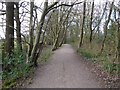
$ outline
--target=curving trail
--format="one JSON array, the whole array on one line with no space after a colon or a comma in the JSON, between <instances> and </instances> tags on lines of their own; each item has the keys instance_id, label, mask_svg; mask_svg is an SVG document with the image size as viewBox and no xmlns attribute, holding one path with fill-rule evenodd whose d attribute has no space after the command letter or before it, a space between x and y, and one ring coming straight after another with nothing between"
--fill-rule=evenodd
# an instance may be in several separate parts
<instances>
[{"instance_id":1,"label":"curving trail","mask_svg":"<svg viewBox=\"0 0 120 90\"><path fill-rule=\"evenodd\" d=\"M80 55L77 55L71 45L67 44L65 44L59 49L55 51L53 55L49 58L49 63L48 61L47 65L41 67L40 65L36 71L35 70L35 75L32 84L27 87L29 88L101 88L101 86L99 82L95 79L95 75L89 71L89 70L86 65L81 62L82 57L81 59Z\"/></svg>"}]
</instances>

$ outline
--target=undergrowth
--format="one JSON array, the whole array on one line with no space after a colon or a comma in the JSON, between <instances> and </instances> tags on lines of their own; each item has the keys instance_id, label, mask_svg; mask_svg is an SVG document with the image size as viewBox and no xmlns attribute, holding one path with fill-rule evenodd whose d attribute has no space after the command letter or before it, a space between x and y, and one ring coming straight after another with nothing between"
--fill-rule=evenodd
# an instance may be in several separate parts
<instances>
[{"instance_id":1,"label":"undergrowth","mask_svg":"<svg viewBox=\"0 0 120 90\"><path fill-rule=\"evenodd\" d=\"M1 78L3 83L2 84L2 88L12 88L16 86L17 84L17 82L16 81L21 78L26 78L31 70L35 69L34 68L30 68L30 65L31 67L32 63L26 63L26 52L21 52L18 50L14 50L14 54L13 54L10 56L6 56L2 62L3 68L2 74L2 78Z\"/></svg>"},{"instance_id":2,"label":"undergrowth","mask_svg":"<svg viewBox=\"0 0 120 90\"><path fill-rule=\"evenodd\" d=\"M87 42L84 42L83 46L79 49L77 49L77 51L79 53L83 56L87 58L87 59L92 61L93 63L97 63L105 70L110 74L115 75L117 75L118 71L118 68L115 56L115 46L112 44L110 43L116 43L113 41L106 41L103 53L100 55L99 56L101 45L101 40L97 40L99 41L93 41L91 44L86 41ZM75 42L70 43L74 46L72 47L76 47L77 48L77 44L79 43L76 42Z\"/></svg>"},{"instance_id":3,"label":"undergrowth","mask_svg":"<svg viewBox=\"0 0 120 90\"><path fill-rule=\"evenodd\" d=\"M45 47L41 53L39 61L38 59L38 64L40 64L42 62L47 62L48 58L50 57L52 53L51 49L52 47L51 46L47 46L46 49Z\"/></svg>"},{"instance_id":4,"label":"undergrowth","mask_svg":"<svg viewBox=\"0 0 120 90\"><path fill-rule=\"evenodd\" d=\"M1 78L3 83L2 84L2 88L13 88L21 86L23 84L19 81L23 81L29 76L30 72L34 72L34 67L31 67L33 63L26 63L26 53L25 51L21 52L19 50L15 49L14 52L15 53L10 55L12 56L7 56L2 60L3 70L1 73L2 73ZM47 62L47 60L52 53L51 50L51 46L48 46L44 48L41 53L40 60L39 58L38 63L39 65L42 61ZM31 81L29 81L28 84L31 84ZM30 61L30 58L29 59Z\"/></svg>"}]
</instances>

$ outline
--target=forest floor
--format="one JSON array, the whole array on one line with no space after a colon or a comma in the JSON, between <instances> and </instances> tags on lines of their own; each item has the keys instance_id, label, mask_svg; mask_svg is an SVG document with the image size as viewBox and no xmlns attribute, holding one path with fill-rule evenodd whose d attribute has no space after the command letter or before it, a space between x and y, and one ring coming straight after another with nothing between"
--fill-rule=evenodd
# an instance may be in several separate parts
<instances>
[{"instance_id":1,"label":"forest floor","mask_svg":"<svg viewBox=\"0 0 120 90\"><path fill-rule=\"evenodd\" d=\"M55 51L53 55L52 54L48 60L47 64L43 66L39 65L34 74L34 76L33 80L30 85L27 86L27 88L104 88L104 85L101 79L98 79L95 73L91 72L92 69L88 64L84 63L83 57L76 53L76 52L71 45L67 44L66 44L62 46L62 47Z\"/></svg>"}]
</instances>

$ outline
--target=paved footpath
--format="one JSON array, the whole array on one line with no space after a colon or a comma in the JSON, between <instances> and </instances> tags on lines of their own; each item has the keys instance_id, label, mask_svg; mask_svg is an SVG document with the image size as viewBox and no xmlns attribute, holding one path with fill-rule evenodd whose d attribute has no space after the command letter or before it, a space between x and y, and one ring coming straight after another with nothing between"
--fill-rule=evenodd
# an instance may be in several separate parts
<instances>
[{"instance_id":1,"label":"paved footpath","mask_svg":"<svg viewBox=\"0 0 120 90\"><path fill-rule=\"evenodd\" d=\"M32 84L29 85L28 88L102 88L97 80L95 80L95 75L89 71L89 70L86 65L81 62L81 58L82 59L75 51L70 44L65 44L60 48L54 52L54 54L47 60L49 60L47 64L41 67L39 66L37 70L35 71L35 75Z\"/></svg>"}]
</instances>

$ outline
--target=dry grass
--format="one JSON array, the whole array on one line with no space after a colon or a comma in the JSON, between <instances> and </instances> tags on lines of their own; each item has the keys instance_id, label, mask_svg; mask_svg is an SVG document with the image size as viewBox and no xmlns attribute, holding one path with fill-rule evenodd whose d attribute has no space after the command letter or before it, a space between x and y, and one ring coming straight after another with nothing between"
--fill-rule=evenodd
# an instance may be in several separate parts
<instances>
[{"instance_id":1,"label":"dry grass","mask_svg":"<svg viewBox=\"0 0 120 90\"><path fill-rule=\"evenodd\" d=\"M105 70L110 74L117 75L118 71L118 68L116 63L117 63L115 56L116 55L115 52L116 52L115 45L115 41L111 41L111 40L106 41L104 49L102 54L100 56L99 54L101 50L101 46L102 42L97 40L94 40L90 45L89 41L85 41L84 39L84 43L82 47L78 50L77 49L78 53L82 54L82 55L95 63L97 63ZM75 47L77 47L78 43L79 42L76 42L71 44Z\"/></svg>"}]
</instances>

